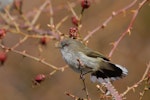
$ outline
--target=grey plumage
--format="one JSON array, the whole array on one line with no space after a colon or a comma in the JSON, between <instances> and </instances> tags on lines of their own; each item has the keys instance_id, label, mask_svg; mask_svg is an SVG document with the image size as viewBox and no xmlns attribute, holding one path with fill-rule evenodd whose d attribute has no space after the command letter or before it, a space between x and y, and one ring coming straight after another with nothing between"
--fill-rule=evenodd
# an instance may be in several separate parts
<instances>
[{"instance_id":1,"label":"grey plumage","mask_svg":"<svg viewBox=\"0 0 150 100\"><path fill-rule=\"evenodd\" d=\"M75 71L80 73L81 71L84 75L84 73L91 73L91 79L93 82L98 81L102 83L103 83L102 79L107 80L105 81L115 80L123 77L127 75L128 72L126 68L122 67L122 66L117 64L113 64L110 60L103 55L96 51L94 51L83 44L79 41L74 39L68 38L63 40L60 43L60 49L63 57L68 65Z\"/></svg>"}]
</instances>

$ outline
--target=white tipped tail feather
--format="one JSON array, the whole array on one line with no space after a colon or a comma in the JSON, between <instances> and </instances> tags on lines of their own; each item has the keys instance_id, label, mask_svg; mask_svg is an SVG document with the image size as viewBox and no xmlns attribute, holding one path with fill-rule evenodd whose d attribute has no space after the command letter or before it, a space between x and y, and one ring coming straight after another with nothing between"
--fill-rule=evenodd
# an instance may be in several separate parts
<instances>
[{"instance_id":1,"label":"white tipped tail feather","mask_svg":"<svg viewBox=\"0 0 150 100\"><path fill-rule=\"evenodd\" d=\"M128 70L124 67L120 65L116 64L115 63L116 67L117 67L121 69L122 71L122 76L126 76L128 74Z\"/></svg>"},{"instance_id":2,"label":"white tipped tail feather","mask_svg":"<svg viewBox=\"0 0 150 100\"><path fill-rule=\"evenodd\" d=\"M92 73L91 76L91 80L92 82L96 82L96 81L103 84L103 83L107 83L111 81L117 80L121 78L126 76L128 74L128 70L124 67L120 65L116 64L109 63L111 66L110 65L111 69L112 70L106 69L101 69Z\"/></svg>"}]
</instances>

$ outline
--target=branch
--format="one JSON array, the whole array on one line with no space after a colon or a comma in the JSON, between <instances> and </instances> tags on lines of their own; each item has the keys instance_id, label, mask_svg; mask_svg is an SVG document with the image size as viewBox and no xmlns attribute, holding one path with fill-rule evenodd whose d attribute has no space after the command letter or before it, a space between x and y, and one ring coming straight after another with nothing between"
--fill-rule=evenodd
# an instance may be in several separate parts
<instances>
[{"instance_id":1,"label":"branch","mask_svg":"<svg viewBox=\"0 0 150 100\"><path fill-rule=\"evenodd\" d=\"M34 17L31 23L31 27L35 24L39 17L42 11L43 11L47 4L49 4L49 0L46 0L41 6L38 10L38 11Z\"/></svg>"},{"instance_id":2,"label":"branch","mask_svg":"<svg viewBox=\"0 0 150 100\"><path fill-rule=\"evenodd\" d=\"M83 40L85 41L89 39L94 33L101 29L105 28L107 25L113 18L114 17L122 13L123 13L133 6L134 6L137 1L138 0L134 0L134 1L130 3L130 4L119 10L115 12L113 11L111 16L110 16L102 23L103 24L99 26L95 28L95 29L88 33L88 34Z\"/></svg>"},{"instance_id":3,"label":"branch","mask_svg":"<svg viewBox=\"0 0 150 100\"><path fill-rule=\"evenodd\" d=\"M131 90L133 90L137 87L144 81L147 76L148 73L150 69L150 61L149 64L148 64L146 69L141 79L136 83L132 86L127 88L128 89L121 94L123 96L124 96Z\"/></svg>"},{"instance_id":4,"label":"branch","mask_svg":"<svg viewBox=\"0 0 150 100\"><path fill-rule=\"evenodd\" d=\"M41 59L34 56L28 54L24 51L20 51L10 48L3 46L5 45L0 44L0 47L4 49L8 52L8 51L12 51L13 52L21 55L25 57L27 57L34 60L39 62L55 70L60 71L64 71L65 68L68 68L66 66L62 67L59 68L45 61L43 60L45 59Z\"/></svg>"},{"instance_id":5,"label":"branch","mask_svg":"<svg viewBox=\"0 0 150 100\"><path fill-rule=\"evenodd\" d=\"M116 48L120 42L125 36L127 33L131 34L131 30L137 16L140 10L143 6L148 0L144 0L140 3L139 4L139 5L137 9L132 11L133 13L132 19L131 20L127 28L121 35L118 39L118 40L113 43L113 47L111 51L110 52L108 57L110 58L114 52Z\"/></svg>"}]
</instances>

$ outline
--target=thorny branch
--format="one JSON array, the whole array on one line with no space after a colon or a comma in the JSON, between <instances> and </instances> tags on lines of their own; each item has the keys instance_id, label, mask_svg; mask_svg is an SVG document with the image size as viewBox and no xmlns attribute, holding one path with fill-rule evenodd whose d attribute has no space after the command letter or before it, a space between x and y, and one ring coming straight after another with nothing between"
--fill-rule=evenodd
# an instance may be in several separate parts
<instances>
[{"instance_id":1,"label":"thorny branch","mask_svg":"<svg viewBox=\"0 0 150 100\"><path fill-rule=\"evenodd\" d=\"M93 34L101 29L105 28L110 21L116 16L122 13L123 13L129 9L133 6L134 6L137 1L137 0L132 1L134 2L130 2L132 3L119 10L115 12L113 11L111 16L110 16L99 26L95 28L95 29L88 33L88 35L86 35L86 36L83 40L85 41L89 39Z\"/></svg>"},{"instance_id":2,"label":"thorny branch","mask_svg":"<svg viewBox=\"0 0 150 100\"><path fill-rule=\"evenodd\" d=\"M59 68L45 61L43 60L45 59L41 59L37 57L27 54L26 51L19 51L12 48L9 48L1 44L0 43L0 47L4 49L8 52L9 51L19 54L25 57L27 57L36 61L40 62L45 65L55 70L59 70L63 71L66 67Z\"/></svg>"},{"instance_id":3,"label":"thorny branch","mask_svg":"<svg viewBox=\"0 0 150 100\"><path fill-rule=\"evenodd\" d=\"M127 28L121 35L118 39L118 40L113 43L113 47L111 51L110 52L108 57L110 58L118 45L120 42L128 32L130 36L131 32L131 30L137 16L140 10L143 6L148 0L144 0L140 3L139 4L139 5L137 9L132 11L133 13L132 19L131 20Z\"/></svg>"},{"instance_id":4,"label":"thorny branch","mask_svg":"<svg viewBox=\"0 0 150 100\"><path fill-rule=\"evenodd\" d=\"M135 88L137 88L147 77L148 73L150 70L150 61L149 64L148 64L146 69L141 79L136 83L132 86L127 88L128 89L124 91L121 95L124 96L130 91L133 90L134 92Z\"/></svg>"}]
</instances>

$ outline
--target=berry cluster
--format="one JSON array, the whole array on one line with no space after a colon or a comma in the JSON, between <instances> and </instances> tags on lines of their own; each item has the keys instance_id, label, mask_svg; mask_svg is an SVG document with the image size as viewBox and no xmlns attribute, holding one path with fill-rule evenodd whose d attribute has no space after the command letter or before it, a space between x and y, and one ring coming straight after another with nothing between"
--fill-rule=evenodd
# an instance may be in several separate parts
<instances>
[{"instance_id":1,"label":"berry cluster","mask_svg":"<svg viewBox=\"0 0 150 100\"><path fill-rule=\"evenodd\" d=\"M75 39L78 37L78 29L74 27L71 27L69 30L69 37Z\"/></svg>"}]
</instances>

